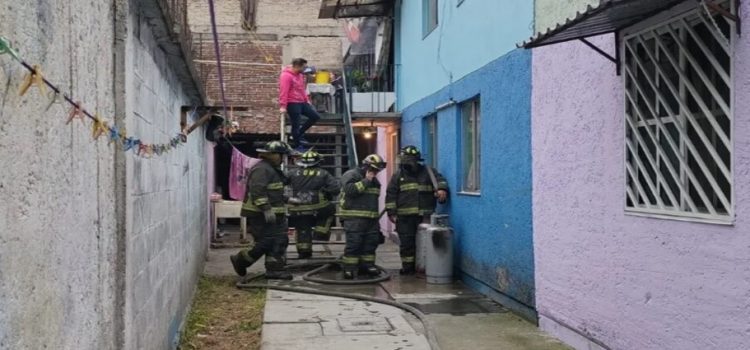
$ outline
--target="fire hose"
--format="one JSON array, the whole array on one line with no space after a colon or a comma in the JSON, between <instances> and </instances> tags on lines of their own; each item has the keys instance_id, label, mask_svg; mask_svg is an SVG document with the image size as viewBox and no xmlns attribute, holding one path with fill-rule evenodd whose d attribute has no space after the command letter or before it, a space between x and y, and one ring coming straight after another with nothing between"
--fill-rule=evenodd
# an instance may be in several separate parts
<instances>
[{"instance_id":1,"label":"fire hose","mask_svg":"<svg viewBox=\"0 0 750 350\"><path fill-rule=\"evenodd\" d=\"M307 287L298 287L252 282L258 279L265 277L265 272L242 280L236 283L236 287L243 290L266 289L323 296L336 297L376 303L390 306L398 308L414 315L423 325L425 336L429 345L431 350L440 350L436 334L425 314L418 309L410 305L391 300L383 299L361 294L321 290ZM317 267L314 269L304 274L303 279L307 281L320 283L331 284L351 285L377 283L387 280L391 277L381 266L377 268L386 275L373 279L345 281L340 281L317 278L313 276L339 263L337 259L329 261L313 262L287 265L287 269L299 269L309 267Z\"/></svg>"}]
</instances>

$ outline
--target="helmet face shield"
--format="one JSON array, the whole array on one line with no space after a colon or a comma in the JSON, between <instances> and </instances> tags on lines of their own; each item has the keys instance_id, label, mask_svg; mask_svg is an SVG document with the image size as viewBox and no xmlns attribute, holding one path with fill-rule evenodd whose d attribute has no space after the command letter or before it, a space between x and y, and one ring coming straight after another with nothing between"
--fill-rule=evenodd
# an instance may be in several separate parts
<instances>
[{"instance_id":1,"label":"helmet face shield","mask_svg":"<svg viewBox=\"0 0 750 350\"><path fill-rule=\"evenodd\" d=\"M362 162L363 166L370 170L378 172L386 168L387 164L383 159L383 158L376 154L371 154L366 157Z\"/></svg>"},{"instance_id":2,"label":"helmet face shield","mask_svg":"<svg viewBox=\"0 0 750 350\"><path fill-rule=\"evenodd\" d=\"M311 150L307 150L309 151L304 152L296 162L296 166L297 165L304 168L312 167L318 165L322 160L322 156L318 152Z\"/></svg>"}]
</instances>

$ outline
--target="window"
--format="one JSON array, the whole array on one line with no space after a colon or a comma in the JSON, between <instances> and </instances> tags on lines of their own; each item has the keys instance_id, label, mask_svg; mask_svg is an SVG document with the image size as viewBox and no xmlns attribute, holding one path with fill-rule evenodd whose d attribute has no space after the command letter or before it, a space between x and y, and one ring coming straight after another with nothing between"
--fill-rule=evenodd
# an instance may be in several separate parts
<instances>
[{"instance_id":1,"label":"window","mask_svg":"<svg viewBox=\"0 0 750 350\"><path fill-rule=\"evenodd\" d=\"M241 9L242 15L242 27L246 30L254 31L256 27L257 0L240 0Z\"/></svg>"},{"instance_id":2,"label":"window","mask_svg":"<svg viewBox=\"0 0 750 350\"><path fill-rule=\"evenodd\" d=\"M437 116L433 114L424 119L424 135L423 156L428 164L433 167L437 169L437 155L438 151L437 128Z\"/></svg>"},{"instance_id":3,"label":"window","mask_svg":"<svg viewBox=\"0 0 750 350\"><path fill-rule=\"evenodd\" d=\"M481 158L480 135L480 102L478 98L462 103L460 111L461 115L461 135L462 189L463 192L476 193L480 192L480 172Z\"/></svg>"},{"instance_id":4,"label":"window","mask_svg":"<svg viewBox=\"0 0 750 350\"><path fill-rule=\"evenodd\" d=\"M732 40L735 25L718 14L712 15L699 5L695 10L670 19L654 27L624 36L622 46L624 58L623 73L625 87L626 145L626 207L628 211L676 217L685 217L709 221L730 222L733 216L732 187L733 179L731 155L732 151ZM731 7L729 1L718 2L730 12Z\"/></svg>"},{"instance_id":5,"label":"window","mask_svg":"<svg viewBox=\"0 0 750 350\"><path fill-rule=\"evenodd\" d=\"M438 25L438 0L422 0L423 28L423 37L427 37Z\"/></svg>"}]
</instances>

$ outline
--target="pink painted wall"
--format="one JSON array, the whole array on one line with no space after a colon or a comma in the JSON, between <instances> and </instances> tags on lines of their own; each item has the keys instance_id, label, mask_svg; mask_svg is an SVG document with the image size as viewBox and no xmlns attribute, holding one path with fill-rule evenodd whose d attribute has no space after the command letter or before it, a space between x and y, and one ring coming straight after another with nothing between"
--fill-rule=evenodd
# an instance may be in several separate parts
<instances>
[{"instance_id":1,"label":"pink painted wall","mask_svg":"<svg viewBox=\"0 0 750 350\"><path fill-rule=\"evenodd\" d=\"M215 190L216 185L215 172L215 158L214 149L216 144L212 142L206 142L205 148L206 162L206 181L207 185L206 188L208 195L209 202L207 207L208 209L208 218L209 218L206 229L206 238L210 244L211 237L213 234L213 218L212 214L213 208L213 203L210 202L210 196Z\"/></svg>"},{"instance_id":2,"label":"pink painted wall","mask_svg":"<svg viewBox=\"0 0 750 350\"><path fill-rule=\"evenodd\" d=\"M614 65L578 41L533 50L532 125L534 244L537 309L542 320L553 319L614 349L750 349L750 42L747 34L737 41L735 64L735 184L737 220L733 227L626 216L624 210L624 95ZM609 52L614 52L614 39L608 36L593 41ZM743 2L742 11L746 20L750 19L750 2Z\"/></svg>"},{"instance_id":3,"label":"pink painted wall","mask_svg":"<svg viewBox=\"0 0 750 350\"><path fill-rule=\"evenodd\" d=\"M385 190L396 165L396 159L392 156L391 133L387 127L378 127L377 140L377 153L387 161L388 165L386 170L378 174L378 180L381 182L382 188L380 199L380 207L382 211L385 207ZM394 231L394 226L388 219L387 215L383 215L380 220L381 231L387 236Z\"/></svg>"}]
</instances>

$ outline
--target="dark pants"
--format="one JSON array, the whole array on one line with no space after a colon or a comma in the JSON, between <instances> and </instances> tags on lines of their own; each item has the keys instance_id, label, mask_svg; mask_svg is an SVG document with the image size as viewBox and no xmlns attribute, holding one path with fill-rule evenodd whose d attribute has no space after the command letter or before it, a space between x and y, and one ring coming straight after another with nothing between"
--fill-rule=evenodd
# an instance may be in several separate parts
<instances>
[{"instance_id":1,"label":"dark pants","mask_svg":"<svg viewBox=\"0 0 750 350\"><path fill-rule=\"evenodd\" d=\"M346 240L345 253L343 259L343 269L346 271L356 271L359 267L366 268L374 266L376 257L375 253L380 241L380 234L379 219L352 218L348 218L344 220L343 224L346 235Z\"/></svg>"},{"instance_id":2,"label":"dark pants","mask_svg":"<svg viewBox=\"0 0 750 350\"><path fill-rule=\"evenodd\" d=\"M295 228L296 234L296 246L298 253L312 253L312 240L327 241L330 239L330 229L334 219L335 208L332 204L310 215L296 215L292 214L290 218L290 225Z\"/></svg>"},{"instance_id":3,"label":"dark pants","mask_svg":"<svg viewBox=\"0 0 750 350\"><path fill-rule=\"evenodd\" d=\"M396 229L400 242L400 254L403 268L412 268L415 266L416 252L416 235L418 230L418 226L423 222L423 216L397 216Z\"/></svg>"},{"instance_id":4,"label":"dark pants","mask_svg":"<svg viewBox=\"0 0 750 350\"><path fill-rule=\"evenodd\" d=\"M291 123L291 132L294 144L298 145L299 141L304 135L307 130L311 127L320 119L320 115L315 111L309 103L289 103L287 106L287 111L289 115ZM307 118L306 122L301 126L300 125L301 118L303 115Z\"/></svg>"},{"instance_id":5,"label":"dark pants","mask_svg":"<svg viewBox=\"0 0 750 350\"><path fill-rule=\"evenodd\" d=\"M287 234L288 228L286 219L284 215L276 215L277 221L275 224L267 224L262 215L252 215L247 217L247 225L254 239L252 247L241 251L239 257L249 263L250 265L265 255L265 266L267 271L283 270L286 262L285 256L289 241Z\"/></svg>"}]
</instances>

